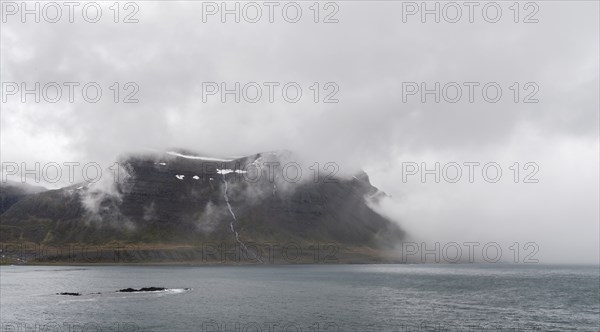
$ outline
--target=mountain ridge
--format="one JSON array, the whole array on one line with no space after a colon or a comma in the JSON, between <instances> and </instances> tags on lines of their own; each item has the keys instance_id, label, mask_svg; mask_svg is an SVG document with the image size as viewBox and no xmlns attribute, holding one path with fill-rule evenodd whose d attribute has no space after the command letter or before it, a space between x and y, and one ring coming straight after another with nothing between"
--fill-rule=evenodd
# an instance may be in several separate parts
<instances>
[{"instance_id":1,"label":"mountain ridge","mask_svg":"<svg viewBox=\"0 0 600 332\"><path fill-rule=\"evenodd\" d=\"M170 243L191 244L209 241L236 242L240 244L262 242L337 243L345 246L375 248L391 248L406 236L404 232L396 223L378 214L369 207L365 199L384 194L371 184L365 171L348 178L307 174L307 178L294 182L294 171L303 168L292 152L283 150L278 152L264 152L230 160L216 157L201 157L188 151L158 154L129 155L120 161L124 175L116 181L105 180L94 183L82 183L25 196L2 213L0 240L5 241L27 241L46 244L85 243L107 244L121 241L131 243Z\"/></svg>"}]
</instances>

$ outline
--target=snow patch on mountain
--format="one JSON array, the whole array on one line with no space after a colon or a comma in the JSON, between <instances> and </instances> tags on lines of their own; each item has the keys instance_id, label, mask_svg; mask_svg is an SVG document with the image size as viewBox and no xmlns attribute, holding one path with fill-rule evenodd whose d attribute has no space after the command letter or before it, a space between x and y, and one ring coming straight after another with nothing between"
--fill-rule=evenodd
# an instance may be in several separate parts
<instances>
[{"instance_id":1,"label":"snow patch on mountain","mask_svg":"<svg viewBox=\"0 0 600 332\"><path fill-rule=\"evenodd\" d=\"M187 159L199 160L212 161L229 162L233 160L235 159L227 159L211 157L203 156L197 156L187 155L172 151L167 151L166 153L170 155Z\"/></svg>"}]
</instances>

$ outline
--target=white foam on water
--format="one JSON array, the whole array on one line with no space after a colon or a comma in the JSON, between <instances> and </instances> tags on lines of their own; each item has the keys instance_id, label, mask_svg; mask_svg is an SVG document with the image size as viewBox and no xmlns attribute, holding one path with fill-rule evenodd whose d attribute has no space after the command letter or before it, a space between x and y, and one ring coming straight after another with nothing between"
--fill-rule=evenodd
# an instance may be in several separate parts
<instances>
[{"instance_id":1,"label":"white foam on water","mask_svg":"<svg viewBox=\"0 0 600 332\"><path fill-rule=\"evenodd\" d=\"M173 289L167 289L165 292L176 294L185 293L183 292L191 291L191 288L186 288L188 289L182 288L175 288Z\"/></svg>"}]
</instances>

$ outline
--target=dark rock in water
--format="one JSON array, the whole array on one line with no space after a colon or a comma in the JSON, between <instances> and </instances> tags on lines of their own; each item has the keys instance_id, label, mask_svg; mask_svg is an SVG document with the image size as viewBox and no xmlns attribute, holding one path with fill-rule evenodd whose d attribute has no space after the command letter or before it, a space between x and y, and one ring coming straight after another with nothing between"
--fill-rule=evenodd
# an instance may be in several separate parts
<instances>
[{"instance_id":1,"label":"dark rock in water","mask_svg":"<svg viewBox=\"0 0 600 332\"><path fill-rule=\"evenodd\" d=\"M70 292L62 292L60 293L55 293L58 295L63 295L74 296L78 296L82 295L80 293Z\"/></svg>"},{"instance_id":2,"label":"dark rock in water","mask_svg":"<svg viewBox=\"0 0 600 332\"><path fill-rule=\"evenodd\" d=\"M148 292L159 291L163 291L167 290L167 288L159 287L145 287L138 289L128 288L119 290L118 292Z\"/></svg>"},{"instance_id":3,"label":"dark rock in water","mask_svg":"<svg viewBox=\"0 0 600 332\"><path fill-rule=\"evenodd\" d=\"M148 287L146 288L142 288L138 291L146 292L144 291L163 291L167 290L167 288L157 287Z\"/></svg>"},{"instance_id":4,"label":"dark rock in water","mask_svg":"<svg viewBox=\"0 0 600 332\"><path fill-rule=\"evenodd\" d=\"M128 288L124 289L121 289L117 292L135 292L136 290L132 288Z\"/></svg>"}]
</instances>

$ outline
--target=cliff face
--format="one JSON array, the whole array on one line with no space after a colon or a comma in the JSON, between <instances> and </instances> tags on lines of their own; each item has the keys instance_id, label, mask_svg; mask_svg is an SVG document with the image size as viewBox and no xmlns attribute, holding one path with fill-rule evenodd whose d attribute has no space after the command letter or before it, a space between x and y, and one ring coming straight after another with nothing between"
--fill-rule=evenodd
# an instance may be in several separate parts
<instances>
[{"instance_id":1,"label":"cliff face","mask_svg":"<svg viewBox=\"0 0 600 332\"><path fill-rule=\"evenodd\" d=\"M293 163L293 156L288 153L263 153L231 160L220 160L176 154L131 157L123 161L124 166L118 180L76 185L61 189L25 196L1 215L2 241L21 240L48 243L108 243L112 241L134 241L140 243L197 243L203 241L235 241L240 243L262 241L332 242L348 245L375 247L392 245L403 238L404 232L394 223L377 214L368 207L365 198L378 194L378 190L371 185L366 174L362 173L347 179L323 176L316 180L312 174L303 174L304 179L294 183L295 167L284 169L286 164ZM283 175L284 171L290 174L287 181Z\"/></svg>"},{"instance_id":2,"label":"cliff face","mask_svg":"<svg viewBox=\"0 0 600 332\"><path fill-rule=\"evenodd\" d=\"M15 204L23 198L28 195L34 194L42 192L46 190L46 188L39 186L34 186L24 183L9 181L5 182L0 182L0 215L9 209L13 205Z\"/></svg>"}]
</instances>

